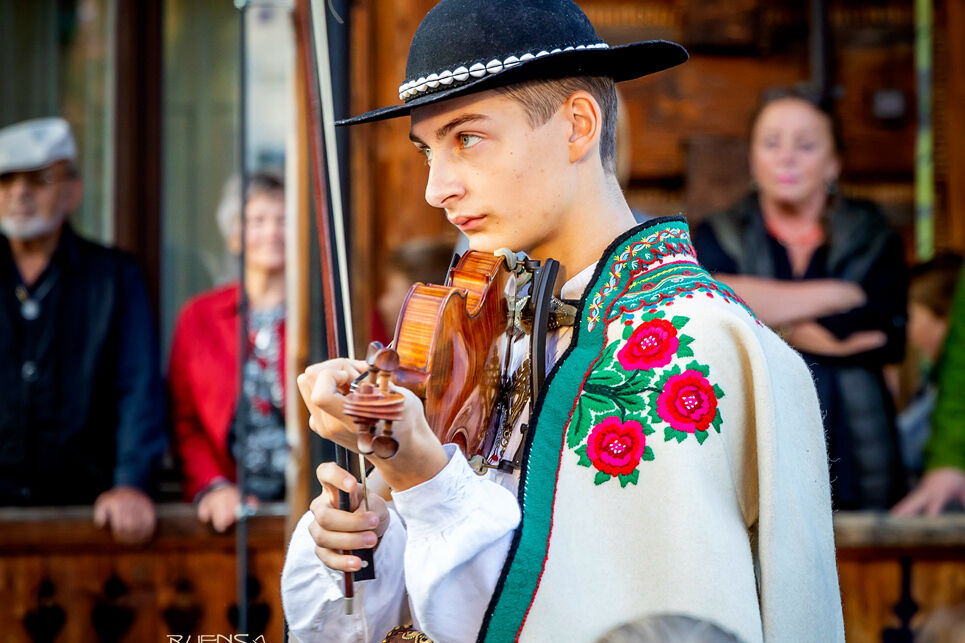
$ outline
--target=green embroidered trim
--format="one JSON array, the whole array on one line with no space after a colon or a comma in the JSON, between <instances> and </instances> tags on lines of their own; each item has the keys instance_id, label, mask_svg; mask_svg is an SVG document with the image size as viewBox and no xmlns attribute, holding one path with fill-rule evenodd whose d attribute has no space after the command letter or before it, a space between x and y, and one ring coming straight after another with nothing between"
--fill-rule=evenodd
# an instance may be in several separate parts
<instances>
[{"instance_id":1,"label":"green embroidered trim","mask_svg":"<svg viewBox=\"0 0 965 643\"><path fill-rule=\"evenodd\" d=\"M523 624L537 589L549 545L558 471L569 439L570 425L592 369L606 348L606 324L598 323L605 317L629 313L647 306L663 307L671 303L674 297L692 295L699 291L740 303L730 290L714 281L695 261L686 222L679 219L651 225L617 242L594 281L578 322L572 345L562 363L557 365L550 377L535 420L530 426L531 440L525 463L520 494L523 516L505 569L480 640L490 643L514 641ZM664 257L680 254L682 261L646 273L647 267ZM644 382L655 375L643 371L626 377L633 386L647 386ZM630 474L616 474L622 485L636 484L638 475L635 468ZM690 357L689 342L680 338L678 357ZM652 430L653 419L642 419L638 416L626 418ZM600 422L599 409L587 407L579 411ZM640 458L645 461L653 457L653 449L646 445ZM616 374L600 374L594 384L602 384ZM629 298L616 310L610 310L621 295ZM629 409L634 403L628 395L621 398ZM666 281L676 275L691 278L683 281ZM595 397L595 403L608 404L608 397ZM569 448L579 448L584 440L578 440ZM600 394L600 390L589 388L586 393ZM623 431L635 431L635 426L623 427ZM655 276L660 280L649 287ZM622 415L618 422L626 425Z\"/></svg>"},{"instance_id":2,"label":"green embroidered trim","mask_svg":"<svg viewBox=\"0 0 965 643\"><path fill-rule=\"evenodd\" d=\"M619 255L611 259L609 271L602 286L593 290L597 293L590 299L587 317L587 327L591 332L598 323L608 299L617 289L625 267L633 273L637 273L666 256L677 254L695 255L686 225L668 225L653 228L652 233L636 240L631 240Z\"/></svg>"}]
</instances>

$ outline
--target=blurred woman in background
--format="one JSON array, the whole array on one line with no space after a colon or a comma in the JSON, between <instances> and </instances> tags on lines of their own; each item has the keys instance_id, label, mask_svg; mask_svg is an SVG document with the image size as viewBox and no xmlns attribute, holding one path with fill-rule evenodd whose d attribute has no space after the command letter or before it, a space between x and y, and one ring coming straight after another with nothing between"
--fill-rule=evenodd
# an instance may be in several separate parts
<instances>
[{"instance_id":1,"label":"blurred woman in background","mask_svg":"<svg viewBox=\"0 0 965 643\"><path fill-rule=\"evenodd\" d=\"M249 502L283 500L288 453L283 416L285 321L285 205L283 181L269 174L259 173L249 177L245 215L245 288L248 299L248 354L244 369L244 404L239 405L240 283L236 281L201 294L184 304L175 328L168 375L175 443L183 466L185 498L197 504L199 519L222 532L234 522L241 499L236 481L236 459L243 453ZM237 177L227 182L217 214L229 251L237 255L241 249L240 187ZM246 445L236 443L237 411L245 412Z\"/></svg>"},{"instance_id":2,"label":"blurred woman in background","mask_svg":"<svg viewBox=\"0 0 965 643\"><path fill-rule=\"evenodd\" d=\"M897 443L892 400L884 381L883 366L904 359L907 277L900 239L874 204L840 197L836 186L842 164L831 115L802 92L784 92L767 97L752 126L750 164L754 190L729 210L709 217L695 231L694 242L701 264L735 289L757 315L804 355L815 379L827 430L834 504L838 509L887 508L900 498L905 485Z\"/></svg>"}]
</instances>

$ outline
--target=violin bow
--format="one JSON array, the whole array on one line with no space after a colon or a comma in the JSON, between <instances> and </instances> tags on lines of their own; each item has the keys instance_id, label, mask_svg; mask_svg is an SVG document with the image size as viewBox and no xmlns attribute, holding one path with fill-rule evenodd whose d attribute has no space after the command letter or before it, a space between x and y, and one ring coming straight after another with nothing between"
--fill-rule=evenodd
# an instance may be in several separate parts
<instances>
[{"instance_id":1,"label":"violin bow","mask_svg":"<svg viewBox=\"0 0 965 643\"><path fill-rule=\"evenodd\" d=\"M349 291L343 209L338 171L334 116L334 105L327 31L327 8L325 0L295 0L296 38L306 76L306 88L313 192L320 253L325 344L328 358L339 356L354 358L354 340ZM353 581L375 578L373 554L371 549L351 551L364 562L360 571L344 573L346 613L352 614L354 594ZM335 448L337 465L352 472L350 451L336 443ZM350 495L340 490L339 495L340 510L351 511ZM360 466L360 474L364 482L364 466Z\"/></svg>"}]
</instances>

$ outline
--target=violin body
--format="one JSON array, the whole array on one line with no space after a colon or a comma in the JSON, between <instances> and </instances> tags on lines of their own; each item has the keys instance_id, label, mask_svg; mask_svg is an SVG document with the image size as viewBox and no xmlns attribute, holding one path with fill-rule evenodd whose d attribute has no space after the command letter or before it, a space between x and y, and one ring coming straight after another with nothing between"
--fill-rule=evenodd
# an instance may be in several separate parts
<instances>
[{"instance_id":1,"label":"violin body","mask_svg":"<svg viewBox=\"0 0 965 643\"><path fill-rule=\"evenodd\" d=\"M416 284L410 288L397 323L393 345L399 356L399 365L392 374L393 382L412 390L424 400L427 421L441 442L457 444L468 457L479 453L488 454L501 428L506 412L505 404L500 402L508 375L514 331L511 310L516 294L516 273L510 270L503 256L468 250L454 268L450 269L445 285Z\"/></svg>"}]
</instances>

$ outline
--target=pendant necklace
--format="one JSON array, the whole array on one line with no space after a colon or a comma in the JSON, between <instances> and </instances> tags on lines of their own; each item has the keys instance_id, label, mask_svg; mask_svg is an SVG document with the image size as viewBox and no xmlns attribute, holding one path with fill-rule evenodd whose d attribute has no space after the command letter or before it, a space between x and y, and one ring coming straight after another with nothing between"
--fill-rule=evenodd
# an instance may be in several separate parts
<instances>
[{"instance_id":1,"label":"pendant necklace","mask_svg":"<svg viewBox=\"0 0 965 643\"><path fill-rule=\"evenodd\" d=\"M45 296L48 294L57 280L58 275L55 273L47 278L36 291L32 297L25 285L21 284L15 287L15 295L20 302L20 312L21 316L24 320L31 321L35 320L39 317L41 310L40 304Z\"/></svg>"}]
</instances>

